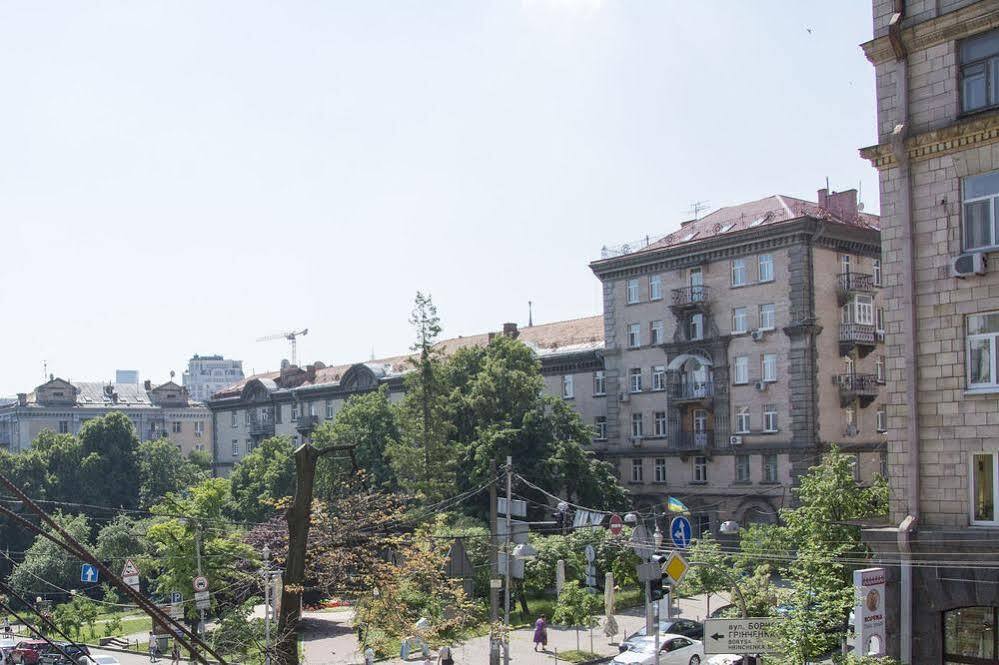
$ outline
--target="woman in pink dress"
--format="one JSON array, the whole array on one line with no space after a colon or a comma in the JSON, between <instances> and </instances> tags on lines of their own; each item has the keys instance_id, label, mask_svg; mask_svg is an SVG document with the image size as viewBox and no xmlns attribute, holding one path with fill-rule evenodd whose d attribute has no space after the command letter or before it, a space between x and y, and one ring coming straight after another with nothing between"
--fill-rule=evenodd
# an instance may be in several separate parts
<instances>
[{"instance_id":1,"label":"woman in pink dress","mask_svg":"<svg viewBox=\"0 0 999 665\"><path fill-rule=\"evenodd\" d=\"M540 643L543 652L547 646L547 625L545 616L541 615L537 620L535 624L535 629L533 638L534 644L534 650L537 651Z\"/></svg>"}]
</instances>

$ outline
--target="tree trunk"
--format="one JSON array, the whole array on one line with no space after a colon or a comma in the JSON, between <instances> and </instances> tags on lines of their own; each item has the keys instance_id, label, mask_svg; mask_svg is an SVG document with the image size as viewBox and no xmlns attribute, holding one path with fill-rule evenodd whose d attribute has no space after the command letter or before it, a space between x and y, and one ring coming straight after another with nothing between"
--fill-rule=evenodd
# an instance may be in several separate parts
<instances>
[{"instance_id":1,"label":"tree trunk","mask_svg":"<svg viewBox=\"0 0 999 665\"><path fill-rule=\"evenodd\" d=\"M527 601L524 580L517 580L516 584L518 593L520 606L525 618L529 620L530 612Z\"/></svg>"}]
</instances>

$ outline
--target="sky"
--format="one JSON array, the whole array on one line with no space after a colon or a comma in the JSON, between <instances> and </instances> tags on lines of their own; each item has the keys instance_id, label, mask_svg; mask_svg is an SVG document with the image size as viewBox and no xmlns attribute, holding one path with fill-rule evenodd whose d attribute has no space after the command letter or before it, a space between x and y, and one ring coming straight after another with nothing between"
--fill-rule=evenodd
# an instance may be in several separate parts
<instances>
[{"instance_id":1,"label":"sky","mask_svg":"<svg viewBox=\"0 0 999 665\"><path fill-rule=\"evenodd\" d=\"M0 4L0 343L0 396L31 391L48 372L68 380L113 380L115 369L135 369L156 383L182 373L191 354L219 354L243 360L246 372L274 369L290 354L287 341L256 342L258 337L301 328L300 362L350 363L407 352L414 336L407 321L416 290L432 293L447 336L497 330L507 321L526 325L531 300L536 324L601 313L600 285L588 267L603 247L675 230L697 200L716 208L779 193L813 200L827 179L835 191L859 186L868 212L878 210L876 173L856 150L876 142L873 70L858 45L871 38L871 4L865 0L829 3L635 0L316 0L100 0L53 2L3 0Z\"/></svg>"}]
</instances>

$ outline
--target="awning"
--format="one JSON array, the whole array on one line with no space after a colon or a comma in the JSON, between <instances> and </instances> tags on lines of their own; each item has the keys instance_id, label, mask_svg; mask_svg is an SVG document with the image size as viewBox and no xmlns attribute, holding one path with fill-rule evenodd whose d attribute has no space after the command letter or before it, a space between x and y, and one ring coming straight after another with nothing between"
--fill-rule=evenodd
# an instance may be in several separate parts
<instances>
[{"instance_id":1,"label":"awning","mask_svg":"<svg viewBox=\"0 0 999 665\"><path fill-rule=\"evenodd\" d=\"M708 367L712 367L712 361L698 354L693 354L685 353L677 356L669 363L667 369L672 370L678 370L689 360L696 360L702 365Z\"/></svg>"}]
</instances>

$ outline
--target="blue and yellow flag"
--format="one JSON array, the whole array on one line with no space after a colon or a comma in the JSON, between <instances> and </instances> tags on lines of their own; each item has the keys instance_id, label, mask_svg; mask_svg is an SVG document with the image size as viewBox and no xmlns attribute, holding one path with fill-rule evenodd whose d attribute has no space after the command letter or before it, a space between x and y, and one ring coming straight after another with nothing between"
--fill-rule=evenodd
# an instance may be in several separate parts
<instances>
[{"instance_id":1,"label":"blue and yellow flag","mask_svg":"<svg viewBox=\"0 0 999 665\"><path fill-rule=\"evenodd\" d=\"M690 512L686 505L681 501L673 496L669 496L667 503L667 508L670 512L683 513L688 513Z\"/></svg>"}]
</instances>

